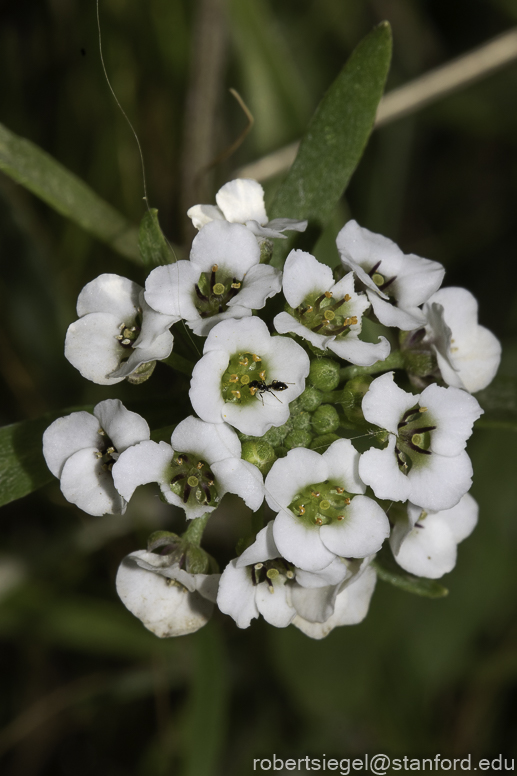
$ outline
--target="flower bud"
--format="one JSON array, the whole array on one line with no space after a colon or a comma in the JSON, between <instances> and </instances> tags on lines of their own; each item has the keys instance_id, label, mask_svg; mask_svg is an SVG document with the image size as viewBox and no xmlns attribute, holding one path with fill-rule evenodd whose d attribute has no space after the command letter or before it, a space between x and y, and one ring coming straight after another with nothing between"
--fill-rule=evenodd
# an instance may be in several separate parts
<instances>
[{"instance_id":1,"label":"flower bud","mask_svg":"<svg viewBox=\"0 0 517 776\"><path fill-rule=\"evenodd\" d=\"M367 392L372 381L372 377L367 375L358 375L347 382L344 389L343 394L349 397L349 401L342 402L342 406L346 416L351 421L355 423L364 423L364 417L361 406L364 396Z\"/></svg>"},{"instance_id":2,"label":"flower bud","mask_svg":"<svg viewBox=\"0 0 517 776\"><path fill-rule=\"evenodd\" d=\"M340 367L338 363L328 358L318 358L311 363L308 381L315 387L323 391L331 391L336 389L339 383L339 375Z\"/></svg>"},{"instance_id":3,"label":"flower bud","mask_svg":"<svg viewBox=\"0 0 517 776\"><path fill-rule=\"evenodd\" d=\"M307 386L301 395L298 400L302 409L309 412L314 412L322 402L322 394L320 390L314 386Z\"/></svg>"},{"instance_id":4,"label":"flower bud","mask_svg":"<svg viewBox=\"0 0 517 776\"><path fill-rule=\"evenodd\" d=\"M187 544L185 551L185 569L188 573L195 574L205 574L210 573L211 561L212 560L208 554L201 547L190 544Z\"/></svg>"},{"instance_id":5,"label":"flower bud","mask_svg":"<svg viewBox=\"0 0 517 776\"><path fill-rule=\"evenodd\" d=\"M262 440L272 446L270 447L276 448L281 445L283 441L291 429L291 422L290 421L282 426L276 427L272 427L263 435Z\"/></svg>"},{"instance_id":6,"label":"flower bud","mask_svg":"<svg viewBox=\"0 0 517 776\"><path fill-rule=\"evenodd\" d=\"M241 457L254 465L260 470L263 475L267 474L276 459L276 456L272 446L262 439L258 439L254 441L246 441L242 446L242 450Z\"/></svg>"},{"instance_id":7,"label":"flower bud","mask_svg":"<svg viewBox=\"0 0 517 776\"><path fill-rule=\"evenodd\" d=\"M268 264L271 260L273 253L273 244L272 240L268 239L264 239L260 245L260 264Z\"/></svg>"},{"instance_id":8,"label":"flower bud","mask_svg":"<svg viewBox=\"0 0 517 776\"><path fill-rule=\"evenodd\" d=\"M309 448L319 453L323 454L333 442L340 438L337 434L331 433L321 435L314 438Z\"/></svg>"},{"instance_id":9,"label":"flower bud","mask_svg":"<svg viewBox=\"0 0 517 776\"><path fill-rule=\"evenodd\" d=\"M294 430L288 434L284 441L284 445L288 450L299 447L309 447L312 441L312 435L309 431L305 430Z\"/></svg>"},{"instance_id":10,"label":"flower bud","mask_svg":"<svg viewBox=\"0 0 517 776\"><path fill-rule=\"evenodd\" d=\"M292 418L293 429L300 430L310 430L312 421L311 414L307 412L301 412Z\"/></svg>"},{"instance_id":11,"label":"flower bud","mask_svg":"<svg viewBox=\"0 0 517 776\"><path fill-rule=\"evenodd\" d=\"M312 415L312 425L315 432L320 435L333 432L339 427L339 416L335 407L329 404L321 404Z\"/></svg>"},{"instance_id":12,"label":"flower bud","mask_svg":"<svg viewBox=\"0 0 517 776\"><path fill-rule=\"evenodd\" d=\"M434 373L437 369L437 360L433 353L423 351L419 352L413 351L404 351L404 365L409 374L419 377L425 377Z\"/></svg>"}]
</instances>

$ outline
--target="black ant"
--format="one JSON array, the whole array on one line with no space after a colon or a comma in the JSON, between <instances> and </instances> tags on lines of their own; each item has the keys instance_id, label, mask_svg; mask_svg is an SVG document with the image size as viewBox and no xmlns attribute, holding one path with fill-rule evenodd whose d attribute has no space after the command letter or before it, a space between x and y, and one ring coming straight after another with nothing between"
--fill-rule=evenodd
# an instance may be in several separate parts
<instances>
[{"instance_id":1,"label":"black ant","mask_svg":"<svg viewBox=\"0 0 517 776\"><path fill-rule=\"evenodd\" d=\"M255 395L257 392L263 402L263 398L264 393L270 393L281 403L281 400L272 391L282 391L287 390L288 386L294 383L287 383L280 381L274 380L269 384L262 380L254 380L249 383L250 394Z\"/></svg>"}]
</instances>

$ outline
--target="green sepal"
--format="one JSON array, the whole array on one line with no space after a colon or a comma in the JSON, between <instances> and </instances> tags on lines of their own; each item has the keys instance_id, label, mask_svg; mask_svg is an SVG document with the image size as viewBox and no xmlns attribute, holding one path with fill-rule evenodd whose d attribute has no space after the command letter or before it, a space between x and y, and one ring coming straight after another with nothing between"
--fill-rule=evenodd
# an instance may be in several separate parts
<instances>
[{"instance_id":1,"label":"green sepal","mask_svg":"<svg viewBox=\"0 0 517 776\"><path fill-rule=\"evenodd\" d=\"M163 233L160 226L158 216L158 210L154 208L150 208L144 215L141 221L139 229L138 242L140 252L143 264L147 268L151 268L166 265L172 263L176 260L174 254Z\"/></svg>"},{"instance_id":2,"label":"green sepal","mask_svg":"<svg viewBox=\"0 0 517 776\"><path fill-rule=\"evenodd\" d=\"M160 530L154 532L149 536L147 546L148 552L152 552L160 547L179 544L181 540L177 534L166 531Z\"/></svg>"},{"instance_id":3,"label":"green sepal","mask_svg":"<svg viewBox=\"0 0 517 776\"><path fill-rule=\"evenodd\" d=\"M430 598L441 598L448 595L448 589L434 580L416 576L405 571L399 567L395 560L388 544L386 543L371 564L381 580L410 593Z\"/></svg>"}]
</instances>

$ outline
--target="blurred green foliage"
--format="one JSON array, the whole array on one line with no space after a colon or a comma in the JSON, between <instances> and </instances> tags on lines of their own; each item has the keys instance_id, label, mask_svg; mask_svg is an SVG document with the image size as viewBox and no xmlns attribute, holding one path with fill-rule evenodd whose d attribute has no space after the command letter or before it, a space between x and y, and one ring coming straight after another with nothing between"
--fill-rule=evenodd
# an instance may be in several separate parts
<instances>
[{"instance_id":1,"label":"blurred green foliage","mask_svg":"<svg viewBox=\"0 0 517 776\"><path fill-rule=\"evenodd\" d=\"M251 773L254 756L354 756L383 750L392 755L516 755L517 644L516 613L517 476L514 431L479 427L469 445L475 472L473 494L480 503L480 526L460 548L457 568L444 581L450 596L435 601L411 595L379 582L366 622L336 630L324 642L313 642L291 627L282 632L258 622L242 632L221 615L196 635L160 642L119 604L113 586L120 557L142 546L155 529L182 530L183 516L163 506L152 489L141 489L125 517L90 518L63 500L56 482L2 509L2 547L0 559L0 652L4 672L0 705L0 769L10 776L156 775L235 776ZM143 148L150 206L158 208L164 234L186 253L192 233L183 213L190 204L213 201L214 192L240 166L299 137L318 102L357 43L380 21L388 18L393 28L394 50L388 90L512 27L517 15L511 0L286 0L280 4L269 0L146 0L100 0L104 59L113 87L136 129ZM318 242L317 256L332 265L337 259L333 238L350 213L363 225L397 240L405 250L443 262L447 285L466 285L479 298L480 320L502 339L505 353L500 375L517 377L517 294L512 275L517 242L516 196L517 190L517 67L516 63L482 81L375 132L338 212ZM0 425L116 396L147 417L153 430L180 420L189 378L161 364L145 385L96 386L85 382L63 357L63 342L81 287L103 271L118 272L143 284L146 272L53 211L7 177L1 176ZM3 83L0 120L8 129L43 148L136 226L145 210L138 148L108 89L99 58L95 7L75 0L6 0L1 6L0 45ZM209 524L206 549L224 559L232 558L235 542L248 531L249 514L230 498ZM234 140L246 122L227 88L236 87L255 116L255 127L235 156L202 176L198 172ZM201 343L177 326L177 355L189 360ZM210 142L196 147L200 121ZM265 186L270 203L280 182L274 179ZM209 17L212 32L208 47L202 22Z\"/></svg>"}]
</instances>

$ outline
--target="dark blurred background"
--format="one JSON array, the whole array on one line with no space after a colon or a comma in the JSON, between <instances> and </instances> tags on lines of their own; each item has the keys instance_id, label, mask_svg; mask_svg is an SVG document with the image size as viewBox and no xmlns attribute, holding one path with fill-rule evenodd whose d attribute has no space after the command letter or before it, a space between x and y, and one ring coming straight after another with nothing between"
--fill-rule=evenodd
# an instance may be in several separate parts
<instances>
[{"instance_id":1,"label":"dark blurred background","mask_svg":"<svg viewBox=\"0 0 517 776\"><path fill-rule=\"evenodd\" d=\"M445 600L424 600L379 583L365 623L336 630L323 642L311 641L291 626L283 632L256 621L244 632L220 614L196 635L160 642L119 604L113 582L121 557L145 545L147 534L159 527L182 530L182 517L163 506L152 488L139 491L125 517L91 518L63 500L57 482L2 509L0 565L0 663L2 667L0 772L14 776L167 776L239 776L252 772L253 757L351 756L384 751L389 755L517 756L517 562L517 461L514 430L479 428L468 446L475 468L473 494L480 503L480 524L460 549L457 567L444 581L451 591ZM321 96L359 40L378 22L387 18L393 26L394 53L388 91L517 25L515 0L251 0L99 0L104 56L112 85L139 135L144 155L150 205L158 208L164 232L186 257L192 235L185 208L198 202L213 202L215 191L240 168L298 138ZM516 63L375 132L335 219L319 242L318 256L335 263L334 236L350 214L362 225L395 239L403 249L444 263L447 284L467 286L479 299L480 320L504 342L503 375L517 377L516 195L517 191L517 67ZM146 273L54 212L9 179L0 174L0 421L2 425L59 409L115 397L144 409L158 394L160 411L147 415L154 426L176 422L176 395L185 398L189 383L160 363L148 384L105 388L86 383L63 357L63 339L82 286L104 271L126 275L143 285ZM1 123L45 149L137 225L144 212L141 166L135 141L108 88L100 63L95 3L76 0L4 0L0 3ZM249 516L231 498L209 524L208 549L228 560ZM232 158L202 172L242 132L247 120L228 90L236 87L255 117L255 127ZM269 200L280 177L264 183Z\"/></svg>"}]
</instances>

